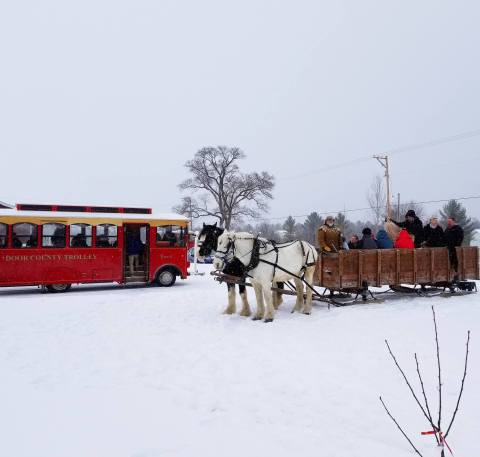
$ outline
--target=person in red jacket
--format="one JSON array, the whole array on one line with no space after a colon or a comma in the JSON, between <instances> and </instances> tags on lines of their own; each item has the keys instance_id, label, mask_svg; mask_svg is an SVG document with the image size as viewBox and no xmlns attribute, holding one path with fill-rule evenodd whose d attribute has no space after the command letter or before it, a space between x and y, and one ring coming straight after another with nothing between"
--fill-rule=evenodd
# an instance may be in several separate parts
<instances>
[{"instance_id":1,"label":"person in red jacket","mask_svg":"<svg viewBox=\"0 0 480 457\"><path fill-rule=\"evenodd\" d=\"M405 228L400 231L400 232L398 237L395 243L394 247L398 249L414 249L414 243L410 235L406 229Z\"/></svg>"}]
</instances>

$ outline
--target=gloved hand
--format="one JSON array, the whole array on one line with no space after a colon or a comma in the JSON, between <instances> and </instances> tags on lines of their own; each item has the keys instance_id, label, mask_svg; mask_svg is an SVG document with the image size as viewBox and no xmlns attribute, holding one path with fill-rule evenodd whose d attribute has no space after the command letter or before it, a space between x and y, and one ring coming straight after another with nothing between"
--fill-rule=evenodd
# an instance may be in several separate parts
<instances>
[{"instance_id":1,"label":"gloved hand","mask_svg":"<svg viewBox=\"0 0 480 457\"><path fill-rule=\"evenodd\" d=\"M327 246L326 246L322 249L326 252L331 252L331 248Z\"/></svg>"}]
</instances>

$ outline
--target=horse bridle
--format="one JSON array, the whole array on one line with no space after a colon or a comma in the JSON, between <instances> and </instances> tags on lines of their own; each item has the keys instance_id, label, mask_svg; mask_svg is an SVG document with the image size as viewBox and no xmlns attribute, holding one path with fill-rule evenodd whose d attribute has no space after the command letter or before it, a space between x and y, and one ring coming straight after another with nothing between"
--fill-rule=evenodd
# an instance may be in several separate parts
<instances>
[{"instance_id":1,"label":"horse bridle","mask_svg":"<svg viewBox=\"0 0 480 457\"><path fill-rule=\"evenodd\" d=\"M203 234L205 235L205 239L200 246L199 251L200 256L210 255L212 251L216 251L218 243L218 238L223 231L219 228L215 228L212 232L212 230L201 231L200 236Z\"/></svg>"},{"instance_id":2,"label":"horse bridle","mask_svg":"<svg viewBox=\"0 0 480 457\"><path fill-rule=\"evenodd\" d=\"M226 257L230 254L230 250L232 250L233 258L235 255L235 246L234 241L233 239L229 237L228 239L229 241L224 251L221 251L217 249L215 251L215 255L214 257L224 261ZM217 248L218 246L218 238L217 240Z\"/></svg>"}]
</instances>

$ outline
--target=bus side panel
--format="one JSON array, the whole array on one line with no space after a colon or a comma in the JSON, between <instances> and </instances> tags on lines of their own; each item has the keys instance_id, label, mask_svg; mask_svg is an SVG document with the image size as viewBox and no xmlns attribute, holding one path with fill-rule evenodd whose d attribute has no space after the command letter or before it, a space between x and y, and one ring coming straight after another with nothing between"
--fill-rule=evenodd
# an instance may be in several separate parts
<instances>
[{"instance_id":1,"label":"bus side panel","mask_svg":"<svg viewBox=\"0 0 480 457\"><path fill-rule=\"evenodd\" d=\"M109 248L90 247L82 248L46 248L0 249L0 286L27 285L42 285L68 283L97 282L123 282L123 239L121 227L119 228L118 239L118 246Z\"/></svg>"},{"instance_id":2,"label":"bus side panel","mask_svg":"<svg viewBox=\"0 0 480 457\"><path fill-rule=\"evenodd\" d=\"M188 275L187 247L174 247L158 246L156 240L156 234L155 230L150 230L150 257L149 280L153 282L156 278L156 274L161 267L167 265L173 265L180 270L182 279L186 279Z\"/></svg>"},{"instance_id":3,"label":"bus side panel","mask_svg":"<svg viewBox=\"0 0 480 457\"><path fill-rule=\"evenodd\" d=\"M162 248L152 247L150 251L150 263L149 280L154 282L157 271L163 266L168 265L172 265L176 267L180 270L182 279L186 279L187 275L187 253L186 248Z\"/></svg>"},{"instance_id":4,"label":"bus side panel","mask_svg":"<svg viewBox=\"0 0 480 457\"><path fill-rule=\"evenodd\" d=\"M122 267L123 257L121 248L83 248L79 249L7 249L0 251L0 286L16 285L74 283L102 281L122 281Z\"/></svg>"}]
</instances>

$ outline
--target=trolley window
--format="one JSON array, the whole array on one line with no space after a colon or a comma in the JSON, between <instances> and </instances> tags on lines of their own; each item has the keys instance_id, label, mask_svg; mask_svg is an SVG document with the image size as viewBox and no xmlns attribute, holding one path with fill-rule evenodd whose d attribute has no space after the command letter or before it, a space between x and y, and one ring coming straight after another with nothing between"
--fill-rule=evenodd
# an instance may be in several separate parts
<instances>
[{"instance_id":1,"label":"trolley window","mask_svg":"<svg viewBox=\"0 0 480 457\"><path fill-rule=\"evenodd\" d=\"M6 224L0 223L0 248L5 248L7 247L7 243L8 227Z\"/></svg>"},{"instance_id":2,"label":"trolley window","mask_svg":"<svg viewBox=\"0 0 480 457\"><path fill-rule=\"evenodd\" d=\"M174 247L185 247L185 234L186 230L184 227L173 225L167 225L163 226L157 226L156 241L157 246Z\"/></svg>"},{"instance_id":3,"label":"trolley window","mask_svg":"<svg viewBox=\"0 0 480 457\"><path fill-rule=\"evenodd\" d=\"M37 247L37 225L29 223L21 223L13 224L12 231L12 243L14 248L30 248Z\"/></svg>"},{"instance_id":4,"label":"trolley window","mask_svg":"<svg viewBox=\"0 0 480 457\"><path fill-rule=\"evenodd\" d=\"M42 247L64 248L66 244L66 225L59 223L47 223L42 226Z\"/></svg>"},{"instance_id":5,"label":"trolley window","mask_svg":"<svg viewBox=\"0 0 480 457\"><path fill-rule=\"evenodd\" d=\"M96 247L117 247L117 226L110 224L101 224L96 227Z\"/></svg>"},{"instance_id":6,"label":"trolley window","mask_svg":"<svg viewBox=\"0 0 480 457\"><path fill-rule=\"evenodd\" d=\"M92 247L92 226L87 224L71 224L70 227L70 246L74 248Z\"/></svg>"}]
</instances>

